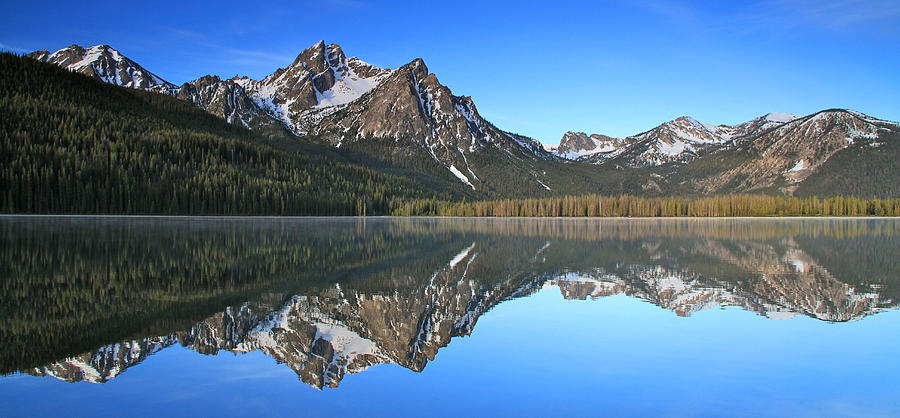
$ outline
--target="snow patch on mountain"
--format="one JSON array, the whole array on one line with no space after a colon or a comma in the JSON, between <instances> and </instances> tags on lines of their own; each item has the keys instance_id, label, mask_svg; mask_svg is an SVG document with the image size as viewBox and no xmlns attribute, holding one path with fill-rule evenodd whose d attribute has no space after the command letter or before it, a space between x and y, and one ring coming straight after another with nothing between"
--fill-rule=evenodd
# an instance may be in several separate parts
<instances>
[{"instance_id":1,"label":"snow patch on mountain","mask_svg":"<svg viewBox=\"0 0 900 418\"><path fill-rule=\"evenodd\" d=\"M35 51L27 56L45 62L57 65L68 70L90 76L108 83L125 87L148 90L173 95L177 93L177 87L157 75L142 67L115 49L107 45L97 45L86 48L77 45L73 45L56 51L52 54L46 51Z\"/></svg>"},{"instance_id":2,"label":"snow patch on mountain","mask_svg":"<svg viewBox=\"0 0 900 418\"><path fill-rule=\"evenodd\" d=\"M765 120L773 122L777 122L782 123L789 122L799 118L799 116L791 114L783 113L772 112L764 116Z\"/></svg>"},{"instance_id":3,"label":"snow patch on mountain","mask_svg":"<svg viewBox=\"0 0 900 418\"><path fill-rule=\"evenodd\" d=\"M797 172L806 169L806 163L804 160L800 160L789 170L787 171L792 172Z\"/></svg>"},{"instance_id":4,"label":"snow patch on mountain","mask_svg":"<svg viewBox=\"0 0 900 418\"><path fill-rule=\"evenodd\" d=\"M331 70L335 73L335 83L330 89L320 92L316 91L318 104L314 107L319 108L324 108L344 105L353 101L375 88L380 82L390 74L390 72L382 72L375 76L367 78L359 75L343 60L340 65L330 65ZM358 62L369 65L361 61Z\"/></svg>"},{"instance_id":5,"label":"snow patch on mountain","mask_svg":"<svg viewBox=\"0 0 900 418\"><path fill-rule=\"evenodd\" d=\"M464 183L470 187L474 190L476 189L475 187L465 175L454 166L452 165L447 168L451 171L452 175L453 174Z\"/></svg>"}]
</instances>

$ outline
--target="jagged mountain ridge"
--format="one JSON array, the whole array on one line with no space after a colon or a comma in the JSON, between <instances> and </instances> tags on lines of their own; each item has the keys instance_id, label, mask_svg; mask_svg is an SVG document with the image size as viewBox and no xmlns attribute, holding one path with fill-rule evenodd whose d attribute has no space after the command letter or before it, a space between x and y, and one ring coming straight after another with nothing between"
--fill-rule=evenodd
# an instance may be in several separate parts
<instances>
[{"instance_id":1,"label":"jagged mountain ridge","mask_svg":"<svg viewBox=\"0 0 900 418\"><path fill-rule=\"evenodd\" d=\"M25 55L36 60L57 65L70 70L111 84L168 94L175 94L178 90L176 86L153 73L121 54L116 50L108 45L98 45L87 48L76 45L72 45L52 53L46 50L41 50Z\"/></svg>"},{"instance_id":2,"label":"jagged mountain ridge","mask_svg":"<svg viewBox=\"0 0 900 418\"><path fill-rule=\"evenodd\" d=\"M854 138L874 140L900 131L900 125L848 111L831 110L804 117L773 112L738 125L711 125L683 116L626 139L568 131L551 153L533 139L503 131L480 116L471 97L453 95L419 58L395 70L379 68L354 57L348 59L340 46L320 41L301 52L291 64L258 81L243 76L229 79L208 75L176 87L106 45L84 48L74 45L56 52L36 51L28 56L85 74L105 82L174 95L232 123L273 135L289 132L340 147L361 147L363 153L401 165L416 161L413 169L482 193L541 195L548 192L602 193L617 189L609 184L609 171L572 174L575 165L558 164L560 158L600 165L652 169L647 178L618 188L618 193L729 193L758 191L791 194L802 181L818 170L834 153L854 145ZM702 169L678 171L711 154L724 154L711 170L705 162ZM796 122L825 112L834 115L820 117L823 128L794 128ZM729 158L738 151L751 157ZM839 112L859 116L844 120ZM748 158L756 169L742 167ZM552 172L540 161L554 165Z\"/></svg>"},{"instance_id":3,"label":"jagged mountain ridge","mask_svg":"<svg viewBox=\"0 0 900 418\"><path fill-rule=\"evenodd\" d=\"M754 192L760 192L791 195L809 177L818 171L834 155L845 150L878 147L900 134L900 124L871 117L858 112L842 109L829 109L803 117L779 113L771 113L737 125L709 125L688 117L681 117L640 134L626 138L613 146L593 149L594 141L572 141L573 135L566 134L556 152L559 156L597 165L611 164L615 166L649 170L653 173L644 188L659 192L704 194ZM833 167L825 176L865 174L869 177L873 173L834 173ZM884 186L875 195L890 195L889 186ZM846 190L832 190L828 193L856 193ZM568 153L558 151L567 144Z\"/></svg>"},{"instance_id":4,"label":"jagged mountain ridge","mask_svg":"<svg viewBox=\"0 0 900 418\"><path fill-rule=\"evenodd\" d=\"M391 74L392 70L378 68L355 57L348 59L339 45L335 44L326 45L324 41L320 41L301 52L290 66L278 69L273 73L259 81L244 77L231 79L240 86L274 117L288 124L295 133L304 134L315 128L318 121L336 108L355 100L375 87L386 77Z\"/></svg>"},{"instance_id":5,"label":"jagged mountain ridge","mask_svg":"<svg viewBox=\"0 0 900 418\"><path fill-rule=\"evenodd\" d=\"M284 126L282 122L272 117L237 83L229 79L223 80L216 76L209 75L184 84L177 89L176 97L183 100L190 102L209 113L221 117L230 123L257 130L282 130Z\"/></svg>"},{"instance_id":6,"label":"jagged mountain ridge","mask_svg":"<svg viewBox=\"0 0 900 418\"><path fill-rule=\"evenodd\" d=\"M664 123L648 131L624 138L614 138L599 134L591 134L589 138L586 134L566 132L557 148L556 154L563 158L587 161L596 164L602 163L626 153L629 155L621 159L626 165L635 167L648 166L657 166L673 162L688 162L697 156L709 151L715 150L735 140L756 135L798 118L794 115L779 113L770 113L737 125L721 125L715 126L701 122L689 116L683 116Z\"/></svg>"},{"instance_id":7,"label":"jagged mountain ridge","mask_svg":"<svg viewBox=\"0 0 900 418\"><path fill-rule=\"evenodd\" d=\"M587 134L583 132L575 132L569 131L565 133L558 146L552 148L552 152L565 159L574 160L588 156L601 155L603 159L607 159L619 154L630 146L634 141L632 137L622 138L617 138L599 134Z\"/></svg>"},{"instance_id":8,"label":"jagged mountain ridge","mask_svg":"<svg viewBox=\"0 0 900 418\"><path fill-rule=\"evenodd\" d=\"M453 95L449 88L441 84L419 58L395 70L379 68L354 57L348 59L340 46L319 41L299 54L288 67L278 69L261 80L239 77L228 79L208 75L177 87L155 76L164 89L139 83L124 82L120 78L94 77L109 83L174 95L232 123L254 129L276 130L282 125L294 134L314 137L338 147L351 142L394 141L419 148L423 152L403 151L394 160L430 158L443 170L444 175L475 190L485 188L483 178L475 172L486 168L471 166L466 155L496 148L514 162L501 171L525 178L535 177L528 186L538 191L550 188L540 179L545 173L521 162L533 159L552 160L552 156L532 139L500 130L480 116L471 97ZM89 59L96 55L77 55L84 58L75 65L69 60L45 58L75 55L84 48L74 45L51 54L46 51L32 52L31 57L78 71L88 63L101 68L101 63ZM89 48L109 50L119 62L133 63L106 45ZM484 159L505 160L495 156Z\"/></svg>"}]
</instances>

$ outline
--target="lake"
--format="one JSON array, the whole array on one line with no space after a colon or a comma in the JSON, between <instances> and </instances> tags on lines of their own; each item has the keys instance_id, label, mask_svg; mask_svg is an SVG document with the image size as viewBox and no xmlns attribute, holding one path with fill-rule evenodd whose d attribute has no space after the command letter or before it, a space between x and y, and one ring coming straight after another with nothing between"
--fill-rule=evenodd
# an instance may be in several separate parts
<instances>
[{"instance_id":1,"label":"lake","mask_svg":"<svg viewBox=\"0 0 900 418\"><path fill-rule=\"evenodd\" d=\"M300 415L401 416L526 415L898 416L900 407L900 219L540 219L11 217L0 218L0 416L127 414L140 416L157 415L295 416Z\"/></svg>"}]
</instances>

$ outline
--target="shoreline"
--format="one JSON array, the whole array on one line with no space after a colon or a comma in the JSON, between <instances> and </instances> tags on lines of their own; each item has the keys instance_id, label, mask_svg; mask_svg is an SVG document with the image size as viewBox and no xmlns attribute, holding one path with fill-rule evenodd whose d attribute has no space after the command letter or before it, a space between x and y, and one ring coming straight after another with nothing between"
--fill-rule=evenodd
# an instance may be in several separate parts
<instances>
[{"instance_id":1,"label":"shoreline","mask_svg":"<svg viewBox=\"0 0 900 418\"><path fill-rule=\"evenodd\" d=\"M684 216L634 217L543 217L465 216L393 216L389 215L377 216L346 216L324 215L320 216L308 215L297 216L259 215L166 215L88 214L0 214L0 218L112 218L135 219L240 219L353 219L361 220L366 219L475 219L479 220L496 219L539 220L545 219L552 220L703 220L707 219L716 220L724 220L728 219L741 220L785 219L796 220L817 219L828 220L841 219L856 220L879 219L900 219L900 216L737 216L733 217L725 216L696 217Z\"/></svg>"}]
</instances>

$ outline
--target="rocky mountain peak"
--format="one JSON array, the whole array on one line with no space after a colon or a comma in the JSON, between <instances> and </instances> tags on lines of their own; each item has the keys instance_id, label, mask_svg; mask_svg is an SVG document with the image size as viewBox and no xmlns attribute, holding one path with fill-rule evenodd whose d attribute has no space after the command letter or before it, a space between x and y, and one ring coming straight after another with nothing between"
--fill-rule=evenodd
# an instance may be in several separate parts
<instances>
[{"instance_id":1,"label":"rocky mountain peak","mask_svg":"<svg viewBox=\"0 0 900 418\"><path fill-rule=\"evenodd\" d=\"M424 80L430 74L428 68L423 59L417 58L400 67L397 71L403 71L413 75L416 82Z\"/></svg>"},{"instance_id":2,"label":"rocky mountain peak","mask_svg":"<svg viewBox=\"0 0 900 418\"><path fill-rule=\"evenodd\" d=\"M391 70L379 68L372 65L356 57L352 57L347 60L347 66L358 76L365 79L375 78L376 77L385 75L391 72Z\"/></svg>"},{"instance_id":3,"label":"rocky mountain peak","mask_svg":"<svg viewBox=\"0 0 900 418\"><path fill-rule=\"evenodd\" d=\"M556 155L562 158L574 160L586 157L605 160L614 157L626 149L633 141L629 138L618 138L600 134L587 134L583 132L576 132L570 131L565 133L561 139L558 147L556 147Z\"/></svg>"},{"instance_id":4,"label":"rocky mountain peak","mask_svg":"<svg viewBox=\"0 0 900 418\"><path fill-rule=\"evenodd\" d=\"M328 64L331 68L337 68L343 71L347 68L347 59L340 46L336 44L329 44L326 49L326 60Z\"/></svg>"},{"instance_id":5,"label":"rocky mountain peak","mask_svg":"<svg viewBox=\"0 0 900 418\"><path fill-rule=\"evenodd\" d=\"M315 73L320 73L326 70L327 66L327 49L324 40L320 40L315 44L307 48L301 52L292 64L291 67L301 67L309 70Z\"/></svg>"},{"instance_id":6,"label":"rocky mountain peak","mask_svg":"<svg viewBox=\"0 0 900 418\"><path fill-rule=\"evenodd\" d=\"M596 148L597 144L584 132L576 132L568 131L563 136L557 149L559 153L564 153L584 151L590 151Z\"/></svg>"},{"instance_id":7,"label":"rocky mountain peak","mask_svg":"<svg viewBox=\"0 0 900 418\"><path fill-rule=\"evenodd\" d=\"M36 51L27 55L30 58L56 65L111 84L170 94L174 94L176 90L175 86L142 67L113 48L105 44L97 45L87 48L74 44L50 54L47 50Z\"/></svg>"}]
</instances>

